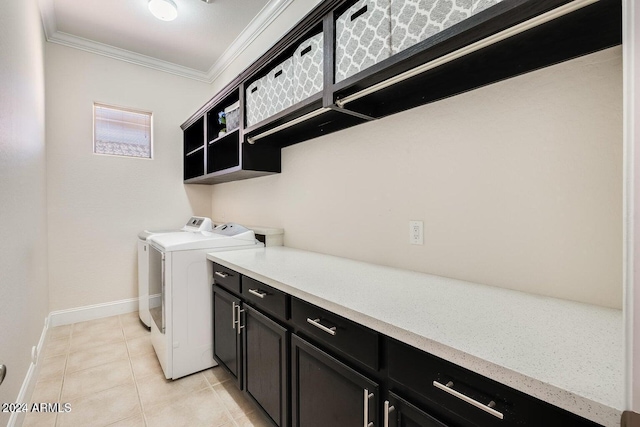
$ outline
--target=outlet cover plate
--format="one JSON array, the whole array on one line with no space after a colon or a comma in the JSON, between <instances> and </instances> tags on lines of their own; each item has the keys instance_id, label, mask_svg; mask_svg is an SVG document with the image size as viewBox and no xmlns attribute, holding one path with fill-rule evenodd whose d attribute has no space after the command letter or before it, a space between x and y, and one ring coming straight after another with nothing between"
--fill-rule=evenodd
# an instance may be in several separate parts
<instances>
[{"instance_id":1,"label":"outlet cover plate","mask_svg":"<svg viewBox=\"0 0 640 427\"><path fill-rule=\"evenodd\" d=\"M423 233L423 221L409 221L409 244L422 245L424 244Z\"/></svg>"}]
</instances>

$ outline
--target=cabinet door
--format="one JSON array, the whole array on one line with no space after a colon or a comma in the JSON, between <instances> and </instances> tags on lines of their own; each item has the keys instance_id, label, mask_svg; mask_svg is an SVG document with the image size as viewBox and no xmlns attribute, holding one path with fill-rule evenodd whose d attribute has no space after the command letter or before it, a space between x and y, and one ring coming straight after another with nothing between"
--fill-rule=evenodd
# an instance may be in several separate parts
<instances>
[{"instance_id":1,"label":"cabinet door","mask_svg":"<svg viewBox=\"0 0 640 427\"><path fill-rule=\"evenodd\" d=\"M390 392L388 401L384 403L385 419L384 427L447 427L447 425L437 420L431 416L400 397L392 392Z\"/></svg>"},{"instance_id":2,"label":"cabinet door","mask_svg":"<svg viewBox=\"0 0 640 427\"><path fill-rule=\"evenodd\" d=\"M213 288L213 353L214 359L232 375L236 379L239 389L242 384L241 347L241 338L239 334L239 327L238 318L239 314L240 300L228 292L219 287L214 285Z\"/></svg>"},{"instance_id":3,"label":"cabinet door","mask_svg":"<svg viewBox=\"0 0 640 427\"><path fill-rule=\"evenodd\" d=\"M368 427L379 426L377 421L379 393L377 384L322 351L316 347L293 334L292 340L292 426L297 427L325 427L329 426L352 427Z\"/></svg>"},{"instance_id":4,"label":"cabinet door","mask_svg":"<svg viewBox=\"0 0 640 427\"><path fill-rule=\"evenodd\" d=\"M249 306L245 305L243 319L244 349L244 389L263 409L276 425L280 427L288 427L288 358L288 333L286 329Z\"/></svg>"}]
</instances>

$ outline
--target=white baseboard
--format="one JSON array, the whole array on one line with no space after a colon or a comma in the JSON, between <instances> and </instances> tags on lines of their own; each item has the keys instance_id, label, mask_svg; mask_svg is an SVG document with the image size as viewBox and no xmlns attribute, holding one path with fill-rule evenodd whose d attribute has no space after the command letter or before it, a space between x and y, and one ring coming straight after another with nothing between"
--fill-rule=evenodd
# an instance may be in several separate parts
<instances>
[{"instance_id":1,"label":"white baseboard","mask_svg":"<svg viewBox=\"0 0 640 427\"><path fill-rule=\"evenodd\" d=\"M52 327L64 325L107 317L134 312L138 310L139 305L138 298L122 300L70 309L64 310L54 311L49 314L49 325Z\"/></svg>"},{"instance_id":2,"label":"white baseboard","mask_svg":"<svg viewBox=\"0 0 640 427\"><path fill-rule=\"evenodd\" d=\"M51 312L45 320L43 330L36 348L36 359L30 365L16 400L15 403L29 403L34 389L40 367L41 355L49 336L48 332L51 327L64 325L138 311L139 304L137 298L133 298L123 300ZM21 412L13 412L10 417L6 427L14 427L22 425L25 414Z\"/></svg>"},{"instance_id":3,"label":"white baseboard","mask_svg":"<svg viewBox=\"0 0 640 427\"><path fill-rule=\"evenodd\" d=\"M44 321L44 326L38 343L36 349L36 360L32 360L15 402L18 403L29 403L35 386L39 370L42 351L48 339L49 321L49 316ZM21 425L23 424L25 413L21 412L12 412L8 422L7 427L13 427Z\"/></svg>"}]
</instances>

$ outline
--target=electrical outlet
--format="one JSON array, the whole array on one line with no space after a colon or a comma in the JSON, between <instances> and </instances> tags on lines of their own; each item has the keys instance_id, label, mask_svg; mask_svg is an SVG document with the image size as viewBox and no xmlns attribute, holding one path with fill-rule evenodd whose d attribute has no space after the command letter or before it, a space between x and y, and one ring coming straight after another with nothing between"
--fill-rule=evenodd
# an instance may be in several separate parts
<instances>
[{"instance_id":1,"label":"electrical outlet","mask_svg":"<svg viewBox=\"0 0 640 427\"><path fill-rule=\"evenodd\" d=\"M424 245L423 236L423 221L409 221L409 233L410 231L409 240L409 244Z\"/></svg>"}]
</instances>

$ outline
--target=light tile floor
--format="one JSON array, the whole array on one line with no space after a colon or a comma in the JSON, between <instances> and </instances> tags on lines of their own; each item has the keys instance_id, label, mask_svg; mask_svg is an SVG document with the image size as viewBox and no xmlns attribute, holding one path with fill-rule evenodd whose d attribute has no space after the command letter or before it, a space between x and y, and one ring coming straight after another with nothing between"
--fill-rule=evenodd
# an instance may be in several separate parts
<instances>
[{"instance_id":1,"label":"light tile floor","mask_svg":"<svg viewBox=\"0 0 640 427\"><path fill-rule=\"evenodd\" d=\"M140 323L137 312L123 315L52 328L43 356L36 384L29 407L34 403L70 403L71 411L67 413L27 413L22 426L65 427L160 427L164 426L257 427L269 426L264 417L238 389L224 369L217 367L173 381L165 379L150 340L150 333Z\"/></svg>"}]
</instances>

